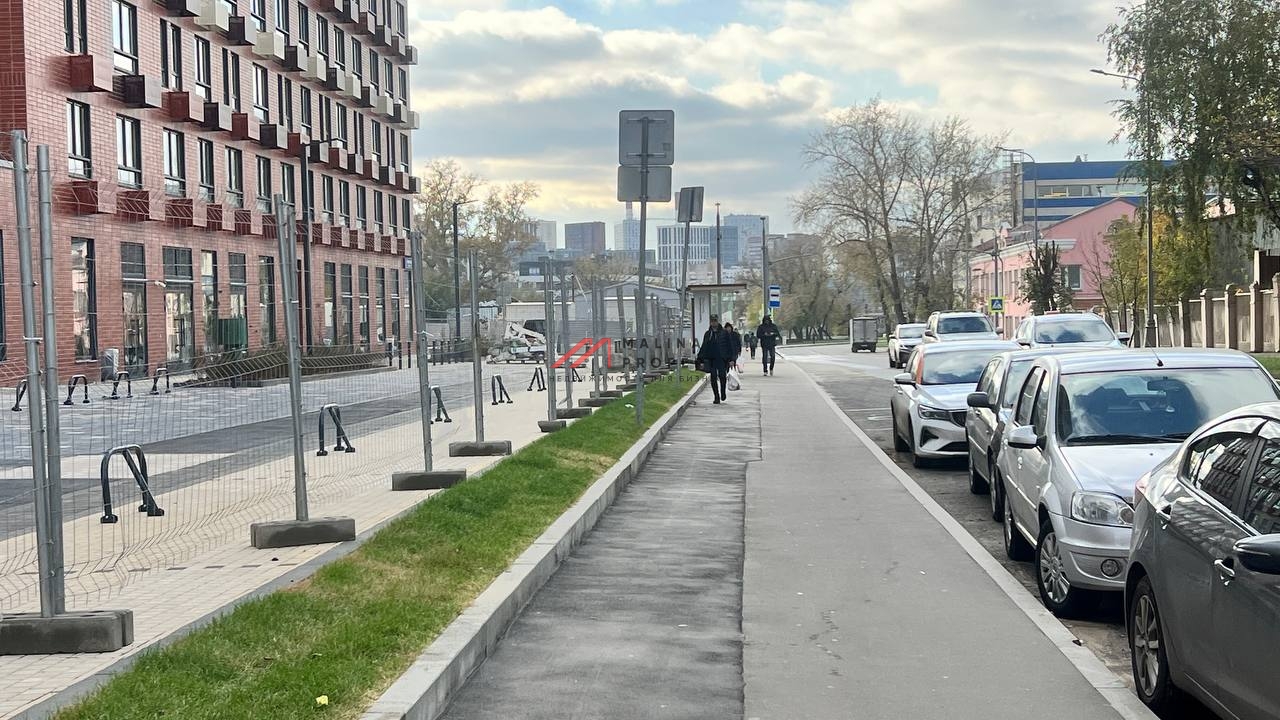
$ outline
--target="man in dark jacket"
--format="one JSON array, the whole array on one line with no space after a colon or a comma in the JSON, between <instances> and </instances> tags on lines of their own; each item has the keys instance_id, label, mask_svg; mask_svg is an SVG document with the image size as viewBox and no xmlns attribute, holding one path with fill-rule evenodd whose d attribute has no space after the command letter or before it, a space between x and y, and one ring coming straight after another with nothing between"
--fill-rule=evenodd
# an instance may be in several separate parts
<instances>
[{"instance_id":1,"label":"man in dark jacket","mask_svg":"<svg viewBox=\"0 0 1280 720\"><path fill-rule=\"evenodd\" d=\"M748 331L745 340L750 352L750 359L753 360L756 358L756 352L758 345L758 340L754 332Z\"/></svg>"},{"instance_id":2,"label":"man in dark jacket","mask_svg":"<svg viewBox=\"0 0 1280 720\"><path fill-rule=\"evenodd\" d=\"M720 324L718 316L712 314L708 330L704 334L697 358L698 363L702 370L710 375L710 383L713 390L714 404L719 404L727 398L727 374L732 351L732 339Z\"/></svg>"},{"instance_id":3,"label":"man in dark jacket","mask_svg":"<svg viewBox=\"0 0 1280 720\"><path fill-rule=\"evenodd\" d=\"M773 374L776 360L776 347L780 339L780 332L773 322L770 316L766 315L755 333L760 343L764 374L769 375Z\"/></svg>"}]
</instances>

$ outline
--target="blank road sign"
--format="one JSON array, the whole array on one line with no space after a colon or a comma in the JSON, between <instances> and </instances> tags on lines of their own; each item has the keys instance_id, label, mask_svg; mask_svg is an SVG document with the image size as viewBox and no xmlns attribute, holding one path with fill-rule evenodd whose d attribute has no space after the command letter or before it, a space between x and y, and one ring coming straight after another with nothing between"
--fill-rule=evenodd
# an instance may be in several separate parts
<instances>
[{"instance_id":1,"label":"blank road sign","mask_svg":"<svg viewBox=\"0 0 1280 720\"><path fill-rule=\"evenodd\" d=\"M780 286L776 285L771 285L768 289L768 303L770 308L779 308L781 304L780 300L781 290Z\"/></svg>"},{"instance_id":2,"label":"blank road sign","mask_svg":"<svg viewBox=\"0 0 1280 720\"><path fill-rule=\"evenodd\" d=\"M647 123L649 129L648 148L648 163L652 166L671 166L674 162L674 110L625 110L620 112L619 139L619 164L625 166L640 166L642 161L642 139L643 129Z\"/></svg>"},{"instance_id":3,"label":"blank road sign","mask_svg":"<svg viewBox=\"0 0 1280 720\"><path fill-rule=\"evenodd\" d=\"M642 172L640 167L620 166L618 170L618 194L617 198L619 202L638 202L644 200L655 202L670 202L672 195L672 168L660 166L649 168L649 180L647 197L641 197L641 178Z\"/></svg>"},{"instance_id":4,"label":"blank road sign","mask_svg":"<svg viewBox=\"0 0 1280 720\"><path fill-rule=\"evenodd\" d=\"M703 209L704 187L697 186L681 188L678 197L678 213L677 222L686 223L696 223L702 221Z\"/></svg>"}]
</instances>

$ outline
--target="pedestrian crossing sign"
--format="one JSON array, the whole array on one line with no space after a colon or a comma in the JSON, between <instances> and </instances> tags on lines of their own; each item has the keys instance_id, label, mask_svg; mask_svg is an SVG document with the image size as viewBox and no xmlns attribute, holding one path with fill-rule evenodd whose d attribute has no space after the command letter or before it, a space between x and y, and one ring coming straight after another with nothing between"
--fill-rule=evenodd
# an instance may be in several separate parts
<instances>
[{"instance_id":1,"label":"pedestrian crossing sign","mask_svg":"<svg viewBox=\"0 0 1280 720\"><path fill-rule=\"evenodd\" d=\"M989 301L990 313L1004 313L1004 298L1000 296L995 297L991 297Z\"/></svg>"}]
</instances>

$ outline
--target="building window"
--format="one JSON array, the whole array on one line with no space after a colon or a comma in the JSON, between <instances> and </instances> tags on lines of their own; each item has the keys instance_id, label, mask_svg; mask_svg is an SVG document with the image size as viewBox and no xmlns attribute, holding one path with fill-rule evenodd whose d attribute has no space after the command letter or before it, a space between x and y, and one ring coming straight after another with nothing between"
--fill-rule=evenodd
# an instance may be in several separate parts
<instances>
[{"instance_id":1,"label":"building window","mask_svg":"<svg viewBox=\"0 0 1280 720\"><path fill-rule=\"evenodd\" d=\"M349 183L344 180L340 180L338 184L339 190L339 213L340 219L339 224L347 227L351 227L350 218L350 204Z\"/></svg>"},{"instance_id":2,"label":"building window","mask_svg":"<svg viewBox=\"0 0 1280 720\"><path fill-rule=\"evenodd\" d=\"M324 222L331 225L334 221L334 187L333 178L329 176L322 176L322 217Z\"/></svg>"},{"instance_id":3,"label":"building window","mask_svg":"<svg viewBox=\"0 0 1280 720\"><path fill-rule=\"evenodd\" d=\"M265 213L272 212L272 168L270 159L263 156L257 156L256 160L257 174L257 210Z\"/></svg>"},{"instance_id":4,"label":"building window","mask_svg":"<svg viewBox=\"0 0 1280 720\"><path fill-rule=\"evenodd\" d=\"M123 344L125 369L132 373L145 370L147 362L147 315L145 249L143 245L134 243L121 243L121 277L124 338Z\"/></svg>"},{"instance_id":5,"label":"building window","mask_svg":"<svg viewBox=\"0 0 1280 720\"><path fill-rule=\"evenodd\" d=\"M362 78L363 72L364 51L361 43L358 39L352 38L352 73L358 78Z\"/></svg>"},{"instance_id":6,"label":"building window","mask_svg":"<svg viewBox=\"0 0 1280 720\"><path fill-rule=\"evenodd\" d=\"M324 300L323 311L324 335L326 342L330 345L336 344L336 289L337 281L335 264L331 262L325 262L323 268L323 286Z\"/></svg>"},{"instance_id":7,"label":"building window","mask_svg":"<svg viewBox=\"0 0 1280 720\"><path fill-rule=\"evenodd\" d=\"M372 140L372 156L376 166L382 166L382 127L380 121L372 120L370 124L370 133Z\"/></svg>"},{"instance_id":8,"label":"building window","mask_svg":"<svg viewBox=\"0 0 1280 720\"><path fill-rule=\"evenodd\" d=\"M380 87L379 56L372 47L368 51L369 80L375 95L381 92Z\"/></svg>"},{"instance_id":9,"label":"building window","mask_svg":"<svg viewBox=\"0 0 1280 720\"><path fill-rule=\"evenodd\" d=\"M386 127L386 142L388 154L388 159L387 166L395 168L397 161L396 134L392 128Z\"/></svg>"},{"instance_id":10,"label":"building window","mask_svg":"<svg viewBox=\"0 0 1280 720\"><path fill-rule=\"evenodd\" d=\"M321 15L316 15L316 34L315 41L318 55L326 60L326 64L328 64L329 56L329 24L327 19Z\"/></svg>"},{"instance_id":11,"label":"building window","mask_svg":"<svg viewBox=\"0 0 1280 720\"><path fill-rule=\"evenodd\" d=\"M348 146L348 117L347 108L340 103L337 103L337 133L336 137L342 141L344 148Z\"/></svg>"},{"instance_id":12,"label":"building window","mask_svg":"<svg viewBox=\"0 0 1280 720\"><path fill-rule=\"evenodd\" d=\"M346 36L344 31L339 28L334 28L333 55L333 65L339 69L345 70L346 62Z\"/></svg>"},{"instance_id":13,"label":"building window","mask_svg":"<svg viewBox=\"0 0 1280 720\"><path fill-rule=\"evenodd\" d=\"M0 361L6 360L7 350L5 312L5 293L4 268L3 237L3 231L0 231Z\"/></svg>"},{"instance_id":14,"label":"building window","mask_svg":"<svg viewBox=\"0 0 1280 720\"><path fill-rule=\"evenodd\" d=\"M356 216L357 226L368 231L367 206L367 193L366 188L362 185L358 185L356 189Z\"/></svg>"},{"instance_id":15,"label":"building window","mask_svg":"<svg viewBox=\"0 0 1280 720\"><path fill-rule=\"evenodd\" d=\"M267 26L265 17L266 13L266 0L251 0L251 8L250 12L253 23L258 32L262 33L266 31Z\"/></svg>"},{"instance_id":16,"label":"building window","mask_svg":"<svg viewBox=\"0 0 1280 720\"><path fill-rule=\"evenodd\" d=\"M400 272L397 268L390 271L390 281L391 285L390 292L391 326L391 336L397 343L401 342L400 313Z\"/></svg>"},{"instance_id":17,"label":"building window","mask_svg":"<svg viewBox=\"0 0 1280 720\"><path fill-rule=\"evenodd\" d=\"M166 128L163 132L163 157L165 172L165 191L167 195L178 197L186 197L185 156L185 140L183 134Z\"/></svg>"},{"instance_id":18,"label":"building window","mask_svg":"<svg viewBox=\"0 0 1280 720\"><path fill-rule=\"evenodd\" d=\"M79 54L88 54L87 37L87 13L86 0L64 0L64 47L67 52Z\"/></svg>"},{"instance_id":19,"label":"building window","mask_svg":"<svg viewBox=\"0 0 1280 720\"><path fill-rule=\"evenodd\" d=\"M89 106L83 103L72 101L67 101L67 110L68 173L73 176L88 178L92 176L91 145L91 127Z\"/></svg>"},{"instance_id":20,"label":"building window","mask_svg":"<svg viewBox=\"0 0 1280 720\"><path fill-rule=\"evenodd\" d=\"M374 288L374 317L376 325L375 332L376 340L380 348L387 340L386 289L386 270L379 266L375 269Z\"/></svg>"},{"instance_id":21,"label":"building window","mask_svg":"<svg viewBox=\"0 0 1280 720\"><path fill-rule=\"evenodd\" d=\"M254 104L253 113L255 120L261 123L269 123L269 103L268 90L269 76L266 68L260 65L253 64L254 82Z\"/></svg>"},{"instance_id":22,"label":"building window","mask_svg":"<svg viewBox=\"0 0 1280 720\"><path fill-rule=\"evenodd\" d=\"M400 169L407 174L409 170L410 155L409 148L409 139L407 134L400 134Z\"/></svg>"},{"instance_id":23,"label":"building window","mask_svg":"<svg viewBox=\"0 0 1280 720\"><path fill-rule=\"evenodd\" d=\"M137 188L142 186L141 136L140 124L137 119L124 116L116 116L117 143L118 181L120 185Z\"/></svg>"},{"instance_id":24,"label":"building window","mask_svg":"<svg viewBox=\"0 0 1280 720\"><path fill-rule=\"evenodd\" d=\"M401 212L402 224L405 230L409 230L412 224L411 220L410 203L408 197L401 200Z\"/></svg>"},{"instance_id":25,"label":"building window","mask_svg":"<svg viewBox=\"0 0 1280 720\"><path fill-rule=\"evenodd\" d=\"M206 38L195 36L194 42L196 94L206 101L211 101L212 97L211 46Z\"/></svg>"},{"instance_id":26,"label":"building window","mask_svg":"<svg viewBox=\"0 0 1280 720\"><path fill-rule=\"evenodd\" d=\"M295 174L295 168L291 165L283 162L280 164L281 172L281 194L285 202L295 206L297 202L296 197Z\"/></svg>"},{"instance_id":27,"label":"building window","mask_svg":"<svg viewBox=\"0 0 1280 720\"><path fill-rule=\"evenodd\" d=\"M183 89L183 73L181 32L179 27L161 19L160 24L161 69L161 83L163 87L179 91Z\"/></svg>"},{"instance_id":28,"label":"building window","mask_svg":"<svg viewBox=\"0 0 1280 720\"><path fill-rule=\"evenodd\" d=\"M219 351L220 339L218 312L218 298L217 283L218 277L216 251L201 251L201 276L204 352L209 355Z\"/></svg>"},{"instance_id":29,"label":"building window","mask_svg":"<svg viewBox=\"0 0 1280 720\"><path fill-rule=\"evenodd\" d=\"M234 17L239 16L238 5L235 0L220 0L222 6L226 9L229 16Z\"/></svg>"},{"instance_id":30,"label":"building window","mask_svg":"<svg viewBox=\"0 0 1280 720\"><path fill-rule=\"evenodd\" d=\"M244 208L243 164L242 152L235 148L226 148L226 155L228 194L229 205L233 208Z\"/></svg>"},{"instance_id":31,"label":"building window","mask_svg":"<svg viewBox=\"0 0 1280 720\"><path fill-rule=\"evenodd\" d=\"M96 359L98 354L96 304L96 283L94 259L94 240L85 238L71 238L71 273L73 306L72 311L72 331L75 342L75 360L80 361Z\"/></svg>"},{"instance_id":32,"label":"building window","mask_svg":"<svg viewBox=\"0 0 1280 720\"><path fill-rule=\"evenodd\" d=\"M284 127L290 131L294 130L294 114L293 91L293 82L281 74L277 76L278 80L278 97L279 121Z\"/></svg>"},{"instance_id":33,"label":"building window","mask_svg":"<svg viewBox=\"0 0 1280 720\"><path fill-rule=\"evenodd\" d=\"M356 111L352 111L352 117L355 137L354 148L355 153L361 156L365 156L365 143L364 118L362 114Z\"/></svg>"},{"instance_id":34,"label":"building window","mask_svg":"<svg viewBox=\"0 0 1280 720\"><path fill-rule=\"evenodd\" d=\"M312 93L309 87L300 87L300 94L301 116L301 127L309 138L313 135L312 108Z\"/></svg>"},{"instance_id":35,"label":"building window","mask_svg":"<svg viewBox=\"0 0 1280 720\"><path fill-rule=\"evenodd\" d=\"M286 44L289 44L290 36L290 27L289 4L288 0L275 0L274 6L275 12L276 32L284 38Z\"/></svg>"},{"instance_id":36,"label":"building window","mask_svg":"<svg viewBox=\"0 0 1280 720\"><path fill-rule=\"evenodd\" d=\"M227 314L228 324L235 328L234 335L229 331L223 333L220 339L224 350L243 349L248 348L247 295L247 269L246 256L241 253L228 253L229 290Z\"/></svg>"},{"instance_id":37,"label":"building window","mask_svg":"<svg viewBox=\"0 0 1280 720\"><path fill-rule=\"evenodd\" d=\"M341 264L340 291L341 308L338 317L337 337L339 342L348 346L354 345L353 332L352 266L348 264Z\"/></svg>"},{"instance_id":38,"label":"building window","mask_svg":"<svg viewBox=\"0 0 1280 720\"><path fill-rule=\"evenodd\" d=\"M215 192L214 147L211 141L203 139L198 139L199 180L200 184L200 199L209 202L213 201Z\"/></svg>"},{"instance_id":39,"label":"building window","mask_svg":"<svg viewBox=\"0 0 1280 720\"><path fill-rule=\"evenodd\" d=\"M134 75L138 74L138 51L137 10L133 5L119 0L113 0L113 33L114 67L128 74Z\"/></svg>"},{"instance_id":40,"label":"building window","mask_svg":"<svg viewBox=\"0 0 1280 720\"><path fill-rule=\"evenodd\" d=\"M397 71L399 83L398 83L400 99L407 105L409 100L407 73L405 69L402 68Z\"/></svg>"},{"instance_id":41,"label":"building window","mask_svg":"<svg viewBox=\"0 0 1280 720\"><path fill-rule=\"evenodd\" d=\"M165 287L165 306L166 364L170 371L191 366L194 354L193 266L191 249L180 247L162 247Z\"/></svg>"},{"instance_id":42,"label":"building window","mask_svg":"<svg viewBox=\"0 0 1280 720\"><path fill-rule=\"evenodd\" d=\"M310 54L310 11L308 6L304 0L300 0L297 4L298 16L298 37L296 42Z\"/></svg>"},{"instance_id":43,"label":"building window","mask_svg":"<svg viewBox=\"0 0 1280 720\"><path fill-rule=\"evenodd\" d=\"M333 123L332 100L327 96L321 96L320 101L320 120L321 134L323 137L330 138L334 137L333 132Z\"/></svg>"},{"instance_id":44,"label":"building window","mask_svg":"<svg viewBox=\"0 0 1280 720\"><path fill-rule=\"evenodd\" d=\"M383 230L384 218L383 193L379 190L373 190L373 204L374 224L376 229L380 234Z\"/></svg>"},{"instance_id":45,"label":"building window","mask_svg":"<svg viewBox=\"0 0 1280 720\"><path fill-rule=\"evenodd\" d=\"M1077 291L1081 289L1081 265L1065 265L1063 269L1064 282L1069 289Z\"/></svg>"},{"instance_id":46,"label":"building window","mask_svg":"<svg viewBox=\"0 0 1280 720\"><path fill-rule=\"evenodd\" d=\"M358 309L359 333L361 348L366 351L370 349L369 302L369 276L368 267L361 265L358 269L358 282L359 302Z\"/></svg>"},{"instance_id":47,"label":"building window","mask_svg":"<svg viewBox=\"0 0 1280 720\"><path fill-rule=\"evenodd\" d=\"M397 199L392 195L388 195L388 223L393 234L398 230L399 223L398 220L398 206Z\"/></svg>"},{"instance_id":48,"label":"building window","mask_svg":"<svg viewBox=\"0 0 1280 720\"><path fill-rule=\"evenodd\" d=\"M383 59L384 79L384 91L389 96L394 94L394 84L393 65L389 59ZM375 71L371 67L371 72Z\"/></svg>"},{"instance_id":49,"label":"building window","mask_svg":"<svg viewBox=\"0 0 1280 720\"><path fill-rule=\"evenodd\" d=\"M224 98L223 103L231 107L237 112L241 112L240 57L235 53L224 47L222 51Z\"/></svg>"},{"instance_id":50,"label":"building window","mask_svg":"<svg viewBox=\"0 0 1280 720\"><path fill-rule=\"evenodd\" d=\"M407 37L406 28L406 11L405 4L397 2L395 5L395 28L398 35L402 37Z\"/></svg>"},{"instance_id":51,"label":"building window","mask_svg":"<svg viewBox=\"0 0 1280 720\"><path fill-rule=\"evenodd\" d=\"M275 296L275 258L270 256L259 256L259 296L261 311L261 323L262 341L264 345L272 345L277 342Z\"/></svg>"}]
</instances>

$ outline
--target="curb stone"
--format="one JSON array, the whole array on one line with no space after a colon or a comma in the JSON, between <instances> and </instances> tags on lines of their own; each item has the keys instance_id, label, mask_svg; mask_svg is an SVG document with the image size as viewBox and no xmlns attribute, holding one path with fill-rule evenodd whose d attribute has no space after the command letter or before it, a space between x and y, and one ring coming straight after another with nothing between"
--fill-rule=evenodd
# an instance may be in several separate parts
<instances>
[{"instance_id":1,"label":"curb stone","mask_svg":"<svg viewBox=\"0 0 1280 720\"><path fill-rule=\"evenodd\" d=\"M434 720L442 714L457 692L493 651L512 622L590 530L643 465L653 451L707 383L704 377L654 424L634 446L584 492L583 496L553 523L448 626L362 716L360 720Z\"/></svg>"}]
</instances>

